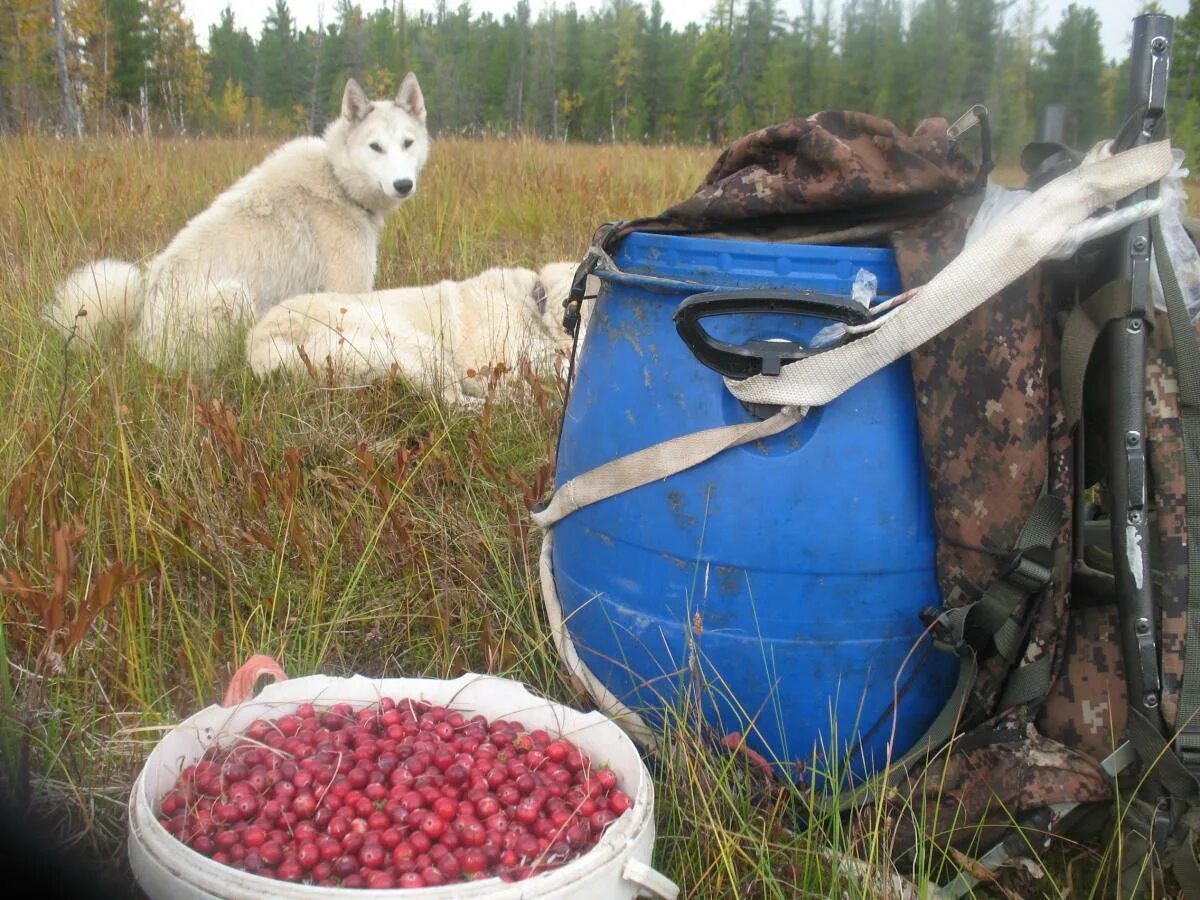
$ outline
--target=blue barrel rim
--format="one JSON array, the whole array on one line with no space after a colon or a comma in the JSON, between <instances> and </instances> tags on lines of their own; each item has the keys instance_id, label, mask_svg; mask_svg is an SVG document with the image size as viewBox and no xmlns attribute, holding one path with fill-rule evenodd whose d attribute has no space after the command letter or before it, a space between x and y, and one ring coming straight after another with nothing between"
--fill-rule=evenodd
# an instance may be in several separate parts
<instances>
[{"instance_id":1,"label":"blue barrel rim","mask_svg":"<svg viewBox=\"0 0 1200 900\"><path fill-rule=\"evenodd\" d=\"M892 247L871 247L856 245L781 243L742 238L720 238L708 236L671 234L645 231L633 231L623 237L611 255L617 256L626 246L644 244L648 248L684 249L692 247L711 251L720 246L763 249L763 256L790 256L816 258L856 258L886 264L894 264L895 252Z\"/></svg>"}]
</instances>

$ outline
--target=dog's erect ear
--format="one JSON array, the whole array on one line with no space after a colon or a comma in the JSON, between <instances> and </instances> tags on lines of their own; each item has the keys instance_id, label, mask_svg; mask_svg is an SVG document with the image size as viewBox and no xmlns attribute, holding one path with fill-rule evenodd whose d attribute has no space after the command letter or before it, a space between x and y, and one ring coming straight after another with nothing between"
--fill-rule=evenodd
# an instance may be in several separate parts
<instances>
[{"instance_id":1,"label":"dog's erect ear","mask_svg":"<svg viewBox=\"0 0 1200 900\"><path fill-rule=\"evenodd\" d=\"M370 108L370 102L364 91L354 79L350 77L346 84L341 103L341 115L351 122L357 122L364 118Z\"/></svg>"},{"instance_id":2,"label":"dog's erect ear","mask_svg":"<svg viewBox=\"0 0 1200 900\"><path fill-rule=\"evenodd\" d=\"M423 94L414 73L408 72L404 78L399 88L395 101L396 105L410 113L422 123L426 122L426 109Z\"/></svg>"}]
</instances>

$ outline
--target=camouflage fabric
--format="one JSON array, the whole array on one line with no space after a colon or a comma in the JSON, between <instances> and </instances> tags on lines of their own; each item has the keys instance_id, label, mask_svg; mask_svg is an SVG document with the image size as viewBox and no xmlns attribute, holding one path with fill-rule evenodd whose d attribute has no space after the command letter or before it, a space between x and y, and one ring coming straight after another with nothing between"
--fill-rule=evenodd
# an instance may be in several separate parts
<instances>
[{"instance_id":1,"label":"camouflage fabric","mask_svg":"<svg viewBox=\"0 0 1200 900\"><path fill-rule=\"evenodd\" d=\"M1116 606L1097 606L1072 611L1064 648L1065 664L1041 711L1038 722L1048 735L1096 759L1103 759L1115 749L1125 734L1127 701Z\"/></svg>"},{"instance_id":2,"label":"camouflage fabric","mask_svg":"<svg viewBox=\"0 0 1200 900\"><path fill-rule=\"evenodd\" d=\"M997 577L998 564L1012 549L1044 489L1060 499L1069 513L1073 498L1073 446L1063 412L1059 360L1061 307L1035 271L911 354L920 428L930 480L938 542L938 570L945 607L974 603ZM1011 674L1006 660L996 655L983 660L963 724L967 730L946 754L899 785L896 811L901 847L918 837L912 826L905 826L905 809L937 809L944 842L961 850L981 839L986 847L1012 819L1050 804L1107 800L1112 792L1096 757L1039 733L1032 721L1039 704L1008 710L998 708L1001 691ZM893 233L892 240L906 289L926 282L960 252L964 234L979 205L979 198L967 195L928 219ZM1027 643L1015 669L1049 656L1053 673L1062 665L1062 635L1069 604L1069 539L1065 524L1054 553L1054 578L1050 588L1015 615L1027 624Z\"/></svg>"},{"instance_id":3,"label":"camouflage fabric","mask_svg":"<svg viewBox=\"0 0 1200 900\"><path fill-rule=\"evenodd\" d=\"M1162 711L1167 727L1175 727L1182 681L1187 628L1188 564L1183 436L1179 396L1166 313L1157 315L1154 340L1146 373L1148 440L1151 506L1154 511L1154 573L1159 610L1162 675Z\"/></svg>"},{"instance_id":4,"label":"camouflage fabric","mask_svg":"<svg viewBox=\"0 0 1200 900\"><path fill-rule=\"evenodd\" d=\"M1049 806L1066 801L1088 803L1109 800L1111 793L1104 775L1089 758L1041 735L1032 724L1018 716L1007 716L988 723L957 741L950 752L938 755L914 778L897 790L898 797L890 808L898 847L911 848L920 840L931 840L941 848L951 847L977 853L991 847L1013 823Z\"/></svg>"},{"instance_id":5,"label":"camouflage fabric","mask_svg":"<svg viewBox=\"0 0 1200 900\"><path fill-rule=\"evenodd\" d=\"M911 354L920 426L929 475L938 535L938 569L944 605L950 608L974 602L996 578L998 564L1012 549L1045 485L1070 509L1072 498L1072 444L1060 411L1055 310L1036 272L1012 284L1008 289ZM906 289L926 282L960 252L963 236L980 200L969 195L919 224L893 233L892 240ZM1057 651L1059 627L1065 613L1068 569L1066 552L1058 553L1053 590L1036 611L1030 612L1031 640L1022 665ZM992 715L999 691L1009 674L1002 658L984 660L970 711L976 719Z\"/></svg>"},{"instance_id":6,"label":"camouflage fabric","mask_svg":"<svg viewBox=\"0 0 1200 900\"><path fill-rule=\"evenodd\" d=\"M911 137L883 118L851 111L828 111L763 128L738 139L722 153L694 195L657 216L625 223L610 238L610 245L632 231L703 234L716 232L743 237L758 236L778 241L781 227L788 229L784 239L857 228L872 222L880 235L899 224L943 207L977 182L977 168L965 157L952 153L947 137L947 122L939 117L920 122Z\"/></svg>"}]
</instances>

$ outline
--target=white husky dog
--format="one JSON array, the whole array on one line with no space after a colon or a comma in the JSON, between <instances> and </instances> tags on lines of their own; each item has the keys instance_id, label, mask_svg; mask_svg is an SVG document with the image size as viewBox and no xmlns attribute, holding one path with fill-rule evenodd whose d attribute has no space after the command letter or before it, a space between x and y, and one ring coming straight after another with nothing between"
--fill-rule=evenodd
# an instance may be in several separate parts
<instances>
[{"instance_id":1,"label":"white husky dog","mask_svg":"<svg viewBox=\"0 0 1200 900\"><path fill-rule=\"evenodd\" d=\"M492 268L467 280L357 294L321 293L290 298L268 311L247 336L247 356L253 371L262 376L278 369L304 371L308 364L346 384L399 375L425 391L439 394L452 403L469 403L485 395L489 369L500 363L513 370L525 356L539 376L551 374L555 355L570 348L570 338L562 326L563 306L578 264L562 261L545 266L538 272L522 268ZM590 275L587 294L593 295L599 282Z\"/></svg>"},{"instance_id":2,"label":"white husky dog","mask_svg":"<svg viewBox=\"0 0 1200 900\"><path fill-rule=\"evenodd\" d=\"M72 328L87 337L104 323L140 321L135 342L145 358L167 367L210 364L221 341L239 321L255 318L283 299L312 291L366 292L373 287L379 238L386 216L414 194L429 148L424 99L415 75L407 73L394 100L371 102L354 79L346 83L339 116L320 137L299 138L282 146L191 220L145 271L116 260L102 260L73 272L59 288L45 316L66 333Z\"/></svg>"}]
</instances>

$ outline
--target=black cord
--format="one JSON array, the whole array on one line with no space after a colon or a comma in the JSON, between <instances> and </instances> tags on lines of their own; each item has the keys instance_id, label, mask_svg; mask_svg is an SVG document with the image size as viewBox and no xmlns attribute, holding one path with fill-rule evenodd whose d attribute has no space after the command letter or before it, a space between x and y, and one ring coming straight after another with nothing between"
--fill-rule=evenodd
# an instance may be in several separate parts
<instances>
[{"instance_id":1,"label":"black cord","mask_svg":"<svg viewBox=\"0 0 1200 900\"><path fill-rule=\"evenodd\" d=\"M555 447L556 463L564 429L568 405L573 386L579 342L579 336L582 326L582 306L584 301L595 299L596 294L580 298L579 304L572 331L572 341L564 389L562 396L562 410Z\"/></svg>"}]
</instances>

